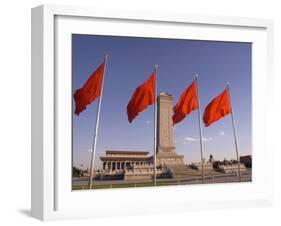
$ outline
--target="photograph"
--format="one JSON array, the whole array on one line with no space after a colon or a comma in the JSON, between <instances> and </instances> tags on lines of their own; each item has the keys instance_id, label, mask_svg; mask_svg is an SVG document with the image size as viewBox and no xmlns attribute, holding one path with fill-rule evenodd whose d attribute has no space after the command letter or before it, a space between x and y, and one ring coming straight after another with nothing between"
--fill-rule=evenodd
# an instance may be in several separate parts
<instances>
[{"instance_id":1,"label":"photograph","mask_svg":"<svg viewBox=\"0 0 281 226\"><path fill-rule=\"evenodd\" d=\"M72 34L72 96L72 113L72 167L72 190L129 188L178 185L187 186L199 185L207 186L211 184L252 182L252 42L242 42L136 37L77 34Z\"/></svg>"}]
</instances>

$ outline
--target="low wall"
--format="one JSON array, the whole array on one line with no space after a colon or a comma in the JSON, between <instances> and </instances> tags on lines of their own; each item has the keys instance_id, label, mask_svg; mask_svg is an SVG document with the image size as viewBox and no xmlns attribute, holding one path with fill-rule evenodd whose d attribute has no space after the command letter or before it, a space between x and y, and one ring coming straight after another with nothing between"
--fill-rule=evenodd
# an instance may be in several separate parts
<instances>
[{"instance_id":1,"label":"low wall","mask_svg":"<svg viewBox=\"0 0 281 226\"><path fill-rule=\"evenodd\" d=\"M130 174L128 175L124 175L124 180L128 181L139 180L149 180L153 179L153 175L149 174Z\"/></svg>"}]
</instances>

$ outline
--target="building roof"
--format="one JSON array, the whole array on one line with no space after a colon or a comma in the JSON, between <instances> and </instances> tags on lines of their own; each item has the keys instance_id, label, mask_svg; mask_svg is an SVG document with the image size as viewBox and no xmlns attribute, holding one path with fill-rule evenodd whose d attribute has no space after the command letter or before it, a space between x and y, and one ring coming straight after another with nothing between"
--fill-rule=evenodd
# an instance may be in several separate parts
<instances>
[{"instance_id":1,"label":"building roof","mask_svg":"<svg viewBox=\"0 0 281 226\"><path fill-rule=\"evenodd\" d=\"M106 150L106 155L109 154L119 154L134 155L146 155L150 152L142 151L130 151L114 150Z\"/></svg>"},{"instance_id":2,"label":"building roof","mask_svg":"<svg viewBox=\"0 0 281 226\"><path fill-rule=\"evenodd\" d=\"M109 156L111 157L105 156L101 156L100 159L102 161L146 161L149 159L146 156L142 157L129 157L131 156L125 157L119 157Z\"/></svg>"},{"instance_id":3,"label":"building roof","mask_svg":"<svg viewBox=\"0 0 281 226\"><path fill-rule=\"evenodd\" d=\"M245 156L240 156L240 158L252 158L252 155L243 155Z\"/></svg>"}]
</instances>

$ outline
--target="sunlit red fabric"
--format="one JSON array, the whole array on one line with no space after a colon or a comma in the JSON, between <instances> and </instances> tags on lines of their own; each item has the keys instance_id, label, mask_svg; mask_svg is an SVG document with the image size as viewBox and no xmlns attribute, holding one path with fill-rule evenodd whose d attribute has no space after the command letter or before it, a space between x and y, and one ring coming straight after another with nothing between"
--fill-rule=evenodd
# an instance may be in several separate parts
<instances>
[{"instance_id":1,"label":"sunlit red fabric","mask_svg":"<svg viewBox=\"0 0 281 226\"><path fill-rule=\"evenodd\" d=\"M212 123L229 114L230 112L230 104L228 94L228 92L226 88L223 92L216 97L209 103L205 109L203 117L203 121L204 121L206 127L207 127L212 124Z\"/></svg>"},{"instance_id":2,"label":"sunlit red fabric","mask_svg":"<svg viewBox=\"0 0 281 226\"><path fill-rule=\"evenodd\" d=\"M150 105L155 103L155 99L154 91L155 83L155 73L152 73L149 78L148 80L147 80L135 90L127 106L127 110L128 120L131 123L136 116Z\"/></svg>"},{"instance_id":3,"label":"sunlit red fabric","mask_svg":"<svg viewBox=\"0 0 281 226\"><path fill-rule=\"evenodd\" d=\"M74 98L76 106L75 110L75 114L78 115L84 110L86 109L87 105L88 105L93 102L96 98L100 96L100 94L102 83L104 67L104 63L103 63L99 65L99 66L91 75L82 87L76 90L74 94Z\"/></svg>"},{"instance_id":4,"label":"sunlit red fabric","mask_svg":"<svg viewBox=\"0 0 281 226\"><path fill-rule=\"evenodd\" d=\"M177 103L173 108L174 112L174 114L172 118L173 122L173 124L179 123L181 121L192 111L198 108L197 98L196 91L196 83L194 80L191 85L185 89L183 93L181 95Z\"/></svg>"}]
</instances>

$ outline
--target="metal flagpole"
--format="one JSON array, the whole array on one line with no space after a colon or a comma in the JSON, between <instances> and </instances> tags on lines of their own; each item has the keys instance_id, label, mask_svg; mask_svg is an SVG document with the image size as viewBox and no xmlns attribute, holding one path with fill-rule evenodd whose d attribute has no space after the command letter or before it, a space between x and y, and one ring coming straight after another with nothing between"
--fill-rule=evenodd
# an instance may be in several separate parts
<instances>
[{"instance_id":1,"label":"metal flagpole","mask_svg":"<svg viewBox=\"0 0 281 226\"><path fill-rule=\"evenodd\" d=\"M236 129L234 117L232 107L230 94L229 81L227 84L227 91L229 99L230 105L230 110L232 121L233 131L235 143L236 153L238 168L239 178L240 182L242 181L241 174L240 163L238 150L238 146L236 133Z\"/></svg>"},{"instance_id":2,"label":"metal flagpole","mask_svg":"<svg viewBox=\"0 0 281 226\"><path fill-rule=\"evenodd\" d=\"M200 139L200 145L201 155L202 171L202 176L203 184L205 184L205 177L204 160L203 145L202 134L201 117L200 102L199 97L198 80L198 75L197 73L195 77L196 85L196 96L198 108L197 112L198 112L199 129Z\"/></svg>"},{"instance_id":3,"label":"metal flagpole","mask_svg":"<svg viewBox=\"0 0 281 226\"><path fill-rule=\"evenodd\" d=\"M156 63L155 68L155 82L154 93L155 97L154 110L154 186L156 186L156 165L157 161L156 157L157 147L157 139L156 141L157 137L157 72L158 66Z\"/></svg>"},{"instance_id":4,"label":"metal flagpole","mask_svg":"<svg viewBox=\"0 0 281 226\"><path fill-rule=\"evenodd\" d=\"M96 147L98 131L99 124L99 120L101 104L102 99L103 89L105 73L108 57L108 55L105 55L104 64L103 76L102 81L101 89L98 103L97 112L95 127L95 131L94 136L92 147L92 156L90 172L89 189L92 189L93 179L94 164L95 158Z\"/></svg>"}]
</instances>

